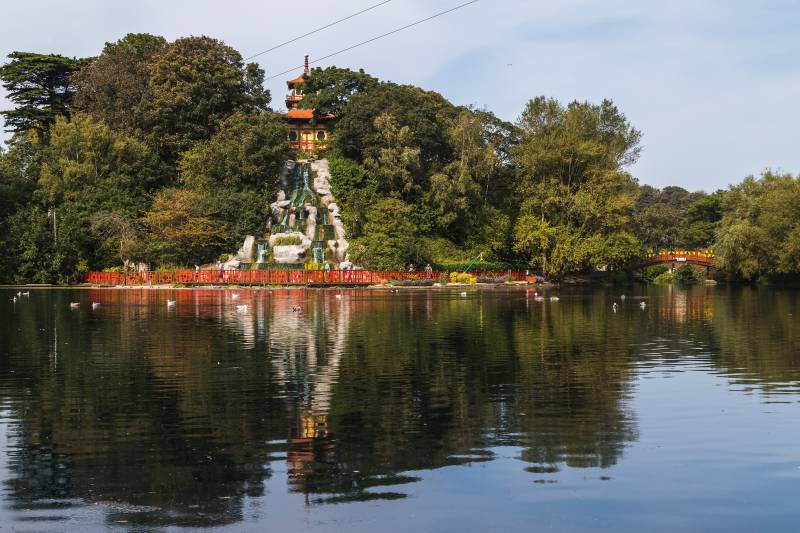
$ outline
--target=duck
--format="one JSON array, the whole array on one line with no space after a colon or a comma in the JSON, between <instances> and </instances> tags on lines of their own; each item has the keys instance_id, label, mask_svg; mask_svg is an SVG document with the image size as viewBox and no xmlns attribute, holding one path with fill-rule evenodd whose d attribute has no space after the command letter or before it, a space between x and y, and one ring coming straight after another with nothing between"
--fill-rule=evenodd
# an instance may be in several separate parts
<instances>
[{"instance_id":1,"label":"duck","mask_svg":"<svg viewBox=\"0 0 800 533\"><path fill-rule=\"evenodd\" d=\"M20 291L18 291L17 296L20 297L22 296L22 292Z\"/></svg>"},{"instance_id":2,"label":"duck","mask_svg":"<svg viewBox=\"0 0 800 533\"><path fill-rule=\"evenodd\" d=\"M248 307L245 303L244 305L237 305L236 308L237 312L242 313L247 313L248 309Z\"/></svg>"},{"instance_id":3,"label":"duck","mask_svg":"<svg viewBox=\"0 0 800 533\"><path fill-rule=\"evenodd\" d=\"M397 293L398 291L398 289L394 288L392 288L388 291L391 293Z\"/></svg>"},{"instance_id":4,"label":"duck","mask_svg":"<svg viewBox=\"0 0 800 533\"><path fill-rule=\"evenodd\" d=\"M22 296L28 297L30 296L30 292L28 291L22 293Z\"/></svg>"},{"instance_id":5,"label":"duck","mask_svg":"<svg viewBox=\"0 0 800 533\"><path fill-rule=\"evenodd\" d=\"M640 307L643 311L646 307L646 304L643 300L641 303L640 301Z\"/></svg>"},{"instance_id":6,"label":"duck","mask_svg":"<svg viewBox=\"0 0 800 533\"><path fill-rule=\"evenodd\" d=\"M620 297L620 298L623 302L626 298L626 297L623 293Z\"/></svg>"},{"instance_id":7,"label":"duck","mask_svg":"<svg viewBox=\"0 0 800 533\"><path fill-rule=\"evenodd\" d=\"M98 302L92 302L92 309L94 310L100 307L101 304Z\"/></svg>"},{"instance_id":8,"label":"duck","mask_svg":"<svg viewBox=\"0 0 800 533\"><path fill-rule=\"evenodd\" d=\"M460 296L463 297L467 297L467 293L468 292L464 291L460 293Z\"/></svg>"},{"instance_id":9,"label":"duck","mask_svg":"<svg viewBox=\"0 0 800 533\"><path fill-rule=\"evenodd\" d=\"M15 297L14 295L11 300L13 302L11 303L16 303L17 299L16 295Z\"/></svg>"},{"instance_id":10,"label":"duck","mask_svg":"<svg viewBox=\"0 0 800 533\"><path fill-rule=\"evenodd\" d=\"M534 295L534 300L538 302L542 302L546 299L544 297L537 295L535 297Z\"/></svg>"},{"instance_id":11,"label":"duck","mask_svg":"<svg viewBox=\"0 0 800 533\"><path fill-rule=\"evenodd\" d=\"M557 296L551 296L550 299L550 301L556 302L560 300L561 299Z\"/></svg>"},{"instance_id":12,"label":"duck","mask_svg":"<svg viewBox=\"0 0 800 533\"><path fill-rule=\"evenodd\" d=\"M613 302L612 307L613 312L616 313L618 309L618 306L616 302Z\"/></svg>"},{"instance_id":13,"label":"duck","mask_svg":"<svg viewBox=\"0 0 800 533\"><path fill-rule=\"evenodd\" d=\"M69 304L71 309L75 309L79 308L80 304L79 302L70 302L70 304Z\"/></svg>"},{"instance_id":14,"label":"duck","mask_svg":"<svg viewBox=\"0 0 800 533\"><path fill-rule=\"evenodd\" d=\"M172 308L176 306L176 301L174 300L169 300L169 298L166 302L166 304L168 308Z\"/></svg>"},{"instance_id":15,"label":"duck","mask_svg":"<svg viewBox=\"0 0 800 533\"><path fill-rule=\"evenodd\" d=\"M291 310L293 311L291 312L299 312L303 309L301 307L297 306L292 306Z\"/></svg>"}]
</instances>

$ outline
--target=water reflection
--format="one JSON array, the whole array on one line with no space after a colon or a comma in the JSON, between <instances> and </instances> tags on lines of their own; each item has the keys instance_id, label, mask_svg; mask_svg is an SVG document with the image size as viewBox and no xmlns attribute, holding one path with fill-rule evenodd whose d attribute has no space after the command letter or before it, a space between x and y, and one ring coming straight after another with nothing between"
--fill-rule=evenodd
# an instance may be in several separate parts
<instances>
[{"instance_id":1,"label":"water reflection","mask_svg":"<svg viewBox=\"0 0 800 533\"><path fill-rule=\"evenodd\" d=\"M29 301L3 307L0 328L0 407L7 412L3 426L9 434L4 494L9 520L20 520L25 509L27 519L65 520L75 508L100 503L106 521L153 526L215 526L245 521L245 502L270 502L265 486L280 471L290 492L309 504L403 499L423 477L418 473L448 466L490 463L505 446L517 450L518 474L538 484L558 483L566 469L612 468L639 437L635 395L640 378L655 368L679 367L688 361L728 380L736 390L771 395L796 395L800 366L796 293L699 287L690 291L668 288L630 295L617 313L611 311L612 291L564 291L559 302L537 302L524 290L477 291L462 299L456 292L413 291L397 294L379 291L221 290L131 290L33 291ZM82 301L79 310L69 310L68 301ZM644 311L636 298L647 298Z\"/></svg>"}]
</instances>

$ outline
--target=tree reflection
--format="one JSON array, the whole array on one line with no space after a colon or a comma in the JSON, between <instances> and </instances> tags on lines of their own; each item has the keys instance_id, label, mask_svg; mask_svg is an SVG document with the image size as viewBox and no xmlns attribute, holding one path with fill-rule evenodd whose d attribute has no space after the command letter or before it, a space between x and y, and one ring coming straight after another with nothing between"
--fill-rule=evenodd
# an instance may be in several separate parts
<instances>
[{"instance_id":1,"label":"tree reflection","mask_svg":"<svg viewBox=\"0 0 800 533\"><path fill-rule=\"evenodd\" d=\"M6 451L14 477L6 482L16 508L43 502L102 502L110 518L148 526L215 526L240 521L247 498L269 498L264 489L278 462L285 462L288 488L311 504L403 498L421 470L492 460L498 446L519 446L521 465L538 482L554 482L563 468L609 467L619 462L627 445L637 439L637 423L630 401L641 365L663 364L686 357L689 341L723 373L773 392L796 390L800 335L794 325L799 311L795 293L699 288L689 291L655 288L644 311L633 297L614 314L609 291L563 293L560 302L536 302L530 292L516 290L479 292L462 299L457 292L413 291L397 294L371 291L335 292L243 290L235 303L229 291L107 291L35 293L27 306L14 307L0 324L0 401L12 413L14 444ZM68 301L77 294L85 301L78 313L69 311ZM166 298L179 301L173 312L166 308ZM91 300L103 303L97 312L89 311ZM248 304L247 313L237 312L235 304Z\"/></svg>"}]
</instances>

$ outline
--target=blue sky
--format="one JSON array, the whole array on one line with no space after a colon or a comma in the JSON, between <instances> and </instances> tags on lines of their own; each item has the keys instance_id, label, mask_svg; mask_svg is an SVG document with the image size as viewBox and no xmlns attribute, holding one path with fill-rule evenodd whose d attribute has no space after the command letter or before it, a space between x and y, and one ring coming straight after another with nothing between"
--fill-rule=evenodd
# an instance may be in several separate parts
<instances>
[{"instance_id":1,"label":"blue sky","mask_svg":"<svg viewBox=\"0 0 800 533\"><path fill-rule=\"evenodd\" d=\"M612 99L644 134L642 159L630 170L641 182L661 187L672 184L711 191L768 168L800 173L800 103L800 0L586 1L481 0L471 6L331 59L326 64L363 69L381 78L437 90L453 102L484 107L509 120L516 119L528 99L538 95L553 96L563 101ZM104 42L116 40L129 32L150 32L174 39L180 36L204 34L220 38L247 56L373 4L379 0L310 0L306 2L179 0L169 1L77 0L73 2L30 0L0 4L4 30L0 35L0 54L21 50L79 56L97 55ZM318 57L458 4L463 0L393 0L382 7L256 59L271 74L301 64L304 52ZM281 106L287 76L268 82L276 105Z\"/></svg>"}]
</instances>

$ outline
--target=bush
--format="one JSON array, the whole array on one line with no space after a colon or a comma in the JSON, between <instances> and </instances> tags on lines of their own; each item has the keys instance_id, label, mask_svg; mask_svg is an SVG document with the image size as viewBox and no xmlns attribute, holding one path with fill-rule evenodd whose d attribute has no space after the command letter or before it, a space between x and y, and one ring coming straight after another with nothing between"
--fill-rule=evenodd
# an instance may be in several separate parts
<instances>
[{"instance_id":1,"label":"bush","mask_svg":"<svg viewBox=\"0 0 800 533\"><path fill-rule=\"evenodd\" d=\"M273 246L281 246L298 245L302 244L302 240L299 236L293 235L288 235L284 236L278 236L273 239Z\"/></svg>"},{"instance_id":2,"label":"bush","mask_svg":"<svg viewBox=\"0 0 800 533\"><path fill-rule=\"evenodd\" d=\"M446 286L448 281L448 274L445 272L441 272L439 275L439 282L441 286Z\"/></svg>"},{"instance_id":3,"label":"bush","mask_svg":"<svg viewBox=\"0 0 800 533\"><path fill-rule=\"evenodd\" d=\"M676 270L673 276L674 281L681 284L686 285L696 284L699 280L692 266L688 265L683 265Z\"/></svg>"},{"instance_id":4,"label":"bush","mask_svg":"<svg viewBox=\"0 0 800 533\"><path fill-rule=\"evenodd\" d=\"M476 278L471 274L467 273L451 272L449 278L450 283L466 283L473 284L477 282Z\"/></svg>"},{"instance_id":5,"label":"bush","mask_svg":"<svg viewBox=\"0 0 800 533\"><path fill-rule=\"evenodd\" d=\"M667 271L666 271L656 277L651 281L655 284L671 284L673 281L673 274Z\"/></svg>"},{"instance_id":6,"label":"bush","mask_svg":"<svg viewBox=\"0 0 800 533\"><path fill-rule=\"evenodd\" d=\"M664 273L669 271L669 266L664 264L659 264L647 267L645 267L643 275L643 281L651 282L659 276Z\"/></svg>"},{"instance_id":7,"label":"bush","mask_svg":"<svg viewBox=\"0 0 800 533\"><path fill-rule=\"evenodd\" d=\"M432 286L434 282L433 279L418 279L404 278L406 279L392 280L391 279L390 284L396 286L412 286L419 287Z\"/></svg>"},{"instance_id":8,"label":"bush","mask_svg":"<svg viewBox=\"0 0 800 533\"><path fill-rule=\"evenodd\" d=\"M501 284L506 282L511 281L510 276L506 275L494 277L492 276L487 276L477 275L477 283L496 284Z\"/></svg>"}]
</instances>

